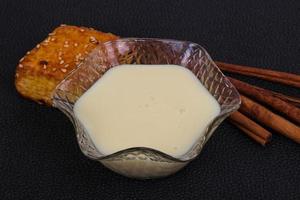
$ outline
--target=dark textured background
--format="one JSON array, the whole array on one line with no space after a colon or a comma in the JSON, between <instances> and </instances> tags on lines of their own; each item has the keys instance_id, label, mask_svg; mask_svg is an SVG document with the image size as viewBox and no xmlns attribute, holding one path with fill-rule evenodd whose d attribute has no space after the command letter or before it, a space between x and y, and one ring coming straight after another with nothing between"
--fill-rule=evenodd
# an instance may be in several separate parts
<instances>
[{"instance_id":1,"label":"dark textured background","mask_svg":"<svg viewBox=\"0 0 300 200\"><path fill-rule=\"evenodd\" d=\"M0 147L0 199L156 199L277 199L300 199L300 149L299 145L279 135L274 134L272 143L264 148L255 143L226 121L217 130L199 157L183 170L172 176L165 179L141 181L126 178L109 171L97 162L87 159L80 151L75 140L73 127L66 117L57 110L42 106L21 98L16 92L13 84L15 67L19 59L57 26L62 23L94 27L100 30L112 32L124 36L169 38L194 41L204 46L214 59L229 62L263 67L300 74L300 57L299 53L300 35L300 0L276 1L261 0L253 1L206 0L198 1L102 1L98 0L88 1L77 0L51 1L19 1L1 0L0 5ZM299 90L265 82L255 79L244 79L252 83L289 94L300 95Z\"/></svg>"}]
</instances>

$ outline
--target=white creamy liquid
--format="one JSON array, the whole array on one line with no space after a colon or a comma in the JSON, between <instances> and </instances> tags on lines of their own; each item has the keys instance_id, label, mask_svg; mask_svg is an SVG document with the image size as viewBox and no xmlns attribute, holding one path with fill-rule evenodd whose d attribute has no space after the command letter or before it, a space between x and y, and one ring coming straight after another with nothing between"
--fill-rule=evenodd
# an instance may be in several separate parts
<instances>
[{"instance_id":1,"label":"white creamy liquid","mask_svg":"<svg viewBox=\"0 0 300 200\"><path fill-rule=\"evenodd\" d=\"M107 155L122 150L133 147L146 147L155 149L175 157L179 157L186 153L200 137L204 135L206 128L209 124L220 112L220 107L217 101L213 97L194 75L194 74L187 69L176 65L123 65L112 68L107 72L88 90L83 94L75 104L74 109L75 115L85 128L96 147L100 152Z\"/></svg>"}]
</instances>

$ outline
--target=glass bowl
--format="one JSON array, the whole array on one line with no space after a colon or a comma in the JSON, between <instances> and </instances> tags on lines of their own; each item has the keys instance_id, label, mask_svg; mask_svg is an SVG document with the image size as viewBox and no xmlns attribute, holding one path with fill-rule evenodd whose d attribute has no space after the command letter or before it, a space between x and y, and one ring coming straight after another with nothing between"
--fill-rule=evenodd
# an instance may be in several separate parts
<instances>
[{"instance_id":1,"label":"glass bowl","mask_svg":"<svg viewBox=\"0 0 300 200\"><path fill-rule=\"evenodd\" d=\"M179 170L199 155L203 147L215 130L224 119L239 108L240 102L240 98L239 94L235 88L223 74L212 60L204 48L197 44L191 42L159 39L127 38L100 44L88 54L85 60L58 85L53 94L53 102L54 106L66 114L72 122L75 128L78 143L81 150L88 158L99 161L108 168L118 173L129 177L140 178L140 179L161 177L169 175ZM211 123L206 130L206 134L197 140L189 151L180 158L176 158L154 149L142 147L136 147L120 151L110 155L105 155L98 151L82 125L74 115L73 110L74 104L81 95L87 90L108 70L113 67L122 64L172 64L179 65L188 69L196 75L200 81L208 90L219 103L221 107L221 112Z\"/></svg>"}]
</instances>

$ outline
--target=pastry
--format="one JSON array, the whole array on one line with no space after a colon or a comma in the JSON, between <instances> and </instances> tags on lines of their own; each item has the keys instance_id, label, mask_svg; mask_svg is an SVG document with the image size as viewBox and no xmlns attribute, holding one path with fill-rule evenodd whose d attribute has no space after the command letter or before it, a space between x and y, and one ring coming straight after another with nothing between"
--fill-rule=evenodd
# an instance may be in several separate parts
<instances>
[{"instance_id":1,"label":"pastry","mask_svg":"<svg viewBox=\"0 0 300 200\"><path fill-rule=\"evenodd\" d=\"M52 105L51 98L52 93L58 83L64 79L85 57L99 42L104 42L117 39L118 37L110 33L104 33L90 28L62 25L57 28L43 41L25 55L20 61L16 70L15 85L18 92L23 96L39 103L44 103L51 106Z\"/></svg>"}]
</instances>

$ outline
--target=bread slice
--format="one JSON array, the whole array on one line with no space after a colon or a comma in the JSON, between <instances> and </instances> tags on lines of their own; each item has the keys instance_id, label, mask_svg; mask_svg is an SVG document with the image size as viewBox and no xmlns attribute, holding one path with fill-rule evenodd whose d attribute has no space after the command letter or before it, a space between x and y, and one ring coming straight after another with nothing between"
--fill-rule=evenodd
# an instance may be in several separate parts
<instances>
[{"instance_id":1,"label":"bread slice","mask_svg":"<svg viewBox=\"0 0 300 200\"><path fill-rule=\"evenodd\" d=\"M110 33L104 33L90 28L62 25L56 28L48 37L25 55L20 61L17 67L15 77L15 85L18 92L23 96L39 103L44 103L51 106L52 105L51 98L52 93L58 83L64 79L85 57L99 42L104 42L117 39L118 37Z\"/></svg>"}]
</instances>

